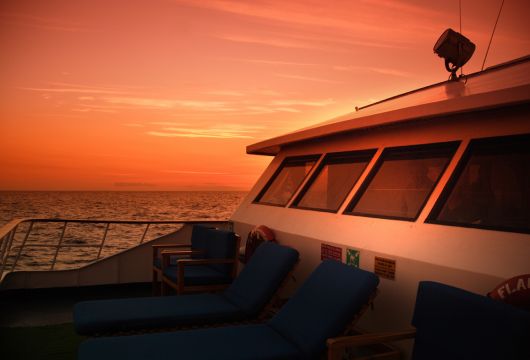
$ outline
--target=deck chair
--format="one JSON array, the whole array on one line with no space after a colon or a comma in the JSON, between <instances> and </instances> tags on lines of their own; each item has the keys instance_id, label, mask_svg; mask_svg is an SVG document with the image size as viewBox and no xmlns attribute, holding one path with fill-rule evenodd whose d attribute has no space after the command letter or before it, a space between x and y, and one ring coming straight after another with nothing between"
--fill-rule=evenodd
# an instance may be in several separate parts
<instances>
[{"instance_id":1,"label":"deck chair","mask_svg":"<svg viewBox=\"0 0 530 360\"><path fill-rule=\"evenodd\" d=\"M78 360L97 359L167 359L169 354L176 359L229 359L233 360L280 359L316 359L325 351L327 338L339 335L355 316L364 309L376 290L379 279L372 273L349 266L336 261L326 260L320 264L293 296L271 320L262 324L223 327L121 337L89 339L81 344L78 351Z\"/></svg>"},{"instance_id":2,"label":"deck chair","mask_svg":"<svg viewBox=\"0 0 530 360\"><path fill-rule=\"evenodd\" d=\"M344 348L362 346L415 338L412 356L412 360L467 360L471 359L492 360L515 360L530 359L530 312L526 311L498 301L454 287L435 282L423 281L419 285L412 323L415 328L403 331L378 334L368 334L339 338L328 341L329 359L342 359L341 354Z\"/></svg>"},{"instance_id":3,"label":"deck chair","mask_svg":"<svg viewBox=\"0 0 530 360\"><path fill-rule=\"evenodd\" d=\"M191 245L162 244L153 246L153 291L155 295L158 282L158 277L161 276L161 292L164 296L168 291L168 286L174 288L178 294L194 292L219 291L227 287L231 282L237 273L237 259L240 242L240 236L230 231L216 229L198 225L194 225L191 238Z\"/></svg>"},{"instance_id":4,"label":"deck chair","mask_svg":"<svg viewBox=\"0 0 530 360\"><path fill-rule=\"evenodd\" d=\"M191 325L205 325L241 321L256 318L266 309L266 305L271 303L273 296L285 281L297 262L299 256L298 252L294 249L273 243L264 243L258 249L252 258L231 285L223 293L207 294L192 294L177 296L136 298L90 301L80 302L74 306L74 325L77 332L83 335L94 335L109 334L156 328L160 329Z\"/></svg>"}]
</instances>

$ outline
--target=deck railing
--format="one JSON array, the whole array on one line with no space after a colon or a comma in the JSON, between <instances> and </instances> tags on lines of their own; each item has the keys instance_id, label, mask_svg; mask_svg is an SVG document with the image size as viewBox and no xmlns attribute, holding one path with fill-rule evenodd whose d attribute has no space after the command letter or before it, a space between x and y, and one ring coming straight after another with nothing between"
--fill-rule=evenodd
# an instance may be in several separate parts
<instances>
[{"instance_id":1,"label":"deck railing","mask_svg":"<svg viewBox=\"0 0 530 360\"><path fill-rule=\"evenodd\" d=\"M139 240L133 241L131 235L127 235L129 247L143 243L149 231L153 225L178 225L182 226L186 224L229 224L227 220L176 220L166 221L118 220L60 219L25 218L27 219L15 219L0 228L0 279L5 272L16 271L22 255L31 258L33 254L27 249L51 249L48 270L54 270L58 261L58 257L64 249L83 248L92 248L97 249L96 255L82 260L80 266L100 259L104 250L108 247L107 239L112 225L126 225L143 226ZM94 242L89 242L85 239L75 242L65 242L65 235L69 224L90 224L99 229L103 229L101 238ZM39 231L35 231L35 225L40 223L59 224L59 235L55 241L49 242L49 233L45 242L32 239L32 235L39 235ZM38 266L41 270L46 264L40 261ZM171 230L167 229L167 233L177 230L174 226ZM26 264L25 270L32 270ZM118 251L127 248L122 246ZM117 246L112 246L115 251ZM90 237L94 238L93 233Z\"/></svg>"}]
</instances>

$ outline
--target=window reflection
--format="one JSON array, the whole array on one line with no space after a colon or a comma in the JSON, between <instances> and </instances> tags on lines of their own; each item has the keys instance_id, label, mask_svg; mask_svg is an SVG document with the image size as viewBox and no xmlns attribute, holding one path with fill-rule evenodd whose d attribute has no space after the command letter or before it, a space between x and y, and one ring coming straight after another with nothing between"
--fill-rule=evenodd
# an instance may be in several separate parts
<instances>
[{"instance_id":1,"label":"window reflection","mask_svg":"<svg viewBox=\"0 0 530 360\"><path fill-rule=\"evenodd\" d=\"M476 140L471 142L468 150L455 174L450 184L431 214L428 221L458 225L529 232L530 228L530 135Z\"/></svg>"},{"instance_id":2,"label":"window reflection","mask_svg":"<svg viewBox=\"0 0 530 360\"><path fill-rule=\"evenodd\" d=\"M363 152L332 154L326 156L316 176L310 182L307 189L297 201L295 206L299 208L330 211L336 212L339 208L348 194L351 190L365 168L375 151L361 151Z\"/></svg>"},{"instance_id":3,"label":"window reflection","mask_svg":"<svg viewBox=\"0 0 530 360\"><path fill-rule=\"evenodd\" d=\"M256 202L263 204L278 205L285 206L303 181L305 177L316 163L318 156L312 156L310 157L305 157L287 158L281 166L279 171L273 177L256 200Z\"/></svg>"},{"instance_id":4,"label":"window reflection","mask_svg":"<svg viewBox=\"0 0 530 360\"><path fill-rule=\"evenodd\" d=\"M434 144L423 146L403 147L386 149L370 175L364 187L348 208L347 212L359 215L382 217L409 220L416 219L430 194L441 176L456 148L457 143L446 143L444 144Z\"/></svg>"}]
</instances>

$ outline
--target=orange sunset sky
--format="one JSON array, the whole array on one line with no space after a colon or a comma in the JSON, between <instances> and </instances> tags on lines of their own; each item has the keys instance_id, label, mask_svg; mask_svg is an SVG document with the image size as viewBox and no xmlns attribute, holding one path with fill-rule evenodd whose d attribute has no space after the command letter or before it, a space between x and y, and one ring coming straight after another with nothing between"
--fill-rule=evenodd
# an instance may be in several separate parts
<instances>
[{"instance_id":1,"label":"orange sunset sky","mask_svg":"<svg viewBox=\"0 0 530 360\"><path fill-rule=\"evenodd\" d=\"M432 47L439 36L448 26L459 31L458 0L434 1L349 0L343 1L271 0L267 1L181 0L2 0L0 4L0 190L248 190L272 158L244 154L247 145L344 114L359 106L419 87L448 79L442 60L433 54ZM530 0L506 0L485 66L530 54ZM478 46L475 54L463 71L469 73L480 70L501 0L462 0L462 31Z\"/></svg>"}]
</instances>

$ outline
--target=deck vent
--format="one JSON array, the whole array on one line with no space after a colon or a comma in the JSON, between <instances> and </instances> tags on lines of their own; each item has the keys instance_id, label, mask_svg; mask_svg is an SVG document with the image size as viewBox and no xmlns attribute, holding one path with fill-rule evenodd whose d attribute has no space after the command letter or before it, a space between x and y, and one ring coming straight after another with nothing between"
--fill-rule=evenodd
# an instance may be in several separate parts
<instances>
[{"instance_id":1,"label":"deck vent","mask_svg":"<svg viewBox=\"0 0 530 360\"><path fill-rule=\"evenodd\" d=\"M472 56L475 50L475 44L473 43L467 38L461 34L449 28L439 38L434 46L434 52L440 57L445 58L445 69L451 73L450 80L457 80L458 78L456 74L457 70L463 66Z\"/></svg>"}]
</instances>

